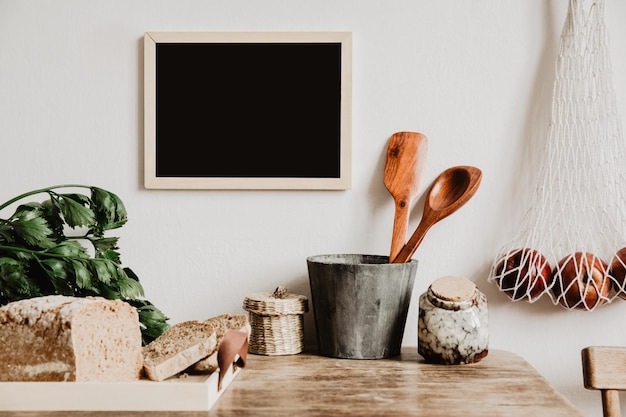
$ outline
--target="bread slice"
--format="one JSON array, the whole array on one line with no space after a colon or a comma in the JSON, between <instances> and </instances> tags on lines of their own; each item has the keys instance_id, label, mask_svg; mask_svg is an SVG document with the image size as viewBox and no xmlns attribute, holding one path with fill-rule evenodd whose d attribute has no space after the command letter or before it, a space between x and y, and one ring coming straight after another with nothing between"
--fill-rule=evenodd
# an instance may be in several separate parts
<instances>
[{"instance_id":1,"label":"bread slice","mask_svg":"<svg viewBox=\"0 0 626 417\"><path fill-rule=\"evenodd\" d=\"M179 323L172 326L156 339L143 348L143 368L146 376L150 379L156 381L161 381L177 374L214 352L217 346L216 331L210 323L193 320Z\"/></svg>"},{"instance_id":2,"label":"bread slice","mask_svg":"<svg viewBox=\"0 0 626 417\"><path fill-rule=\"evenodd\" d=\"M210 353L207 357L198 362L191 367L190 372L207 373L213 372L218 368L217 355L217 349L228 330L236 330L244 332L250 335L251 329L247 315L243 314L237 315L223 314L205 320L204 323L208 323L215 329L216 333L217 345L215 351Z\"/></svg>"},{"instance_id":3,"label":"bread slice","mask_svg":"<svg viewBox=\"0 0 626 417\"><path fill-rule=\"evenodd\" d=\"M114 382L136 380L140 378L142 366L141 332L137 311L126 302L119 300L110 300L98 297L74 297L58 295L52 295L12 302L0 308L0 381L91 381Z\"/></svg>"}]
</instances>

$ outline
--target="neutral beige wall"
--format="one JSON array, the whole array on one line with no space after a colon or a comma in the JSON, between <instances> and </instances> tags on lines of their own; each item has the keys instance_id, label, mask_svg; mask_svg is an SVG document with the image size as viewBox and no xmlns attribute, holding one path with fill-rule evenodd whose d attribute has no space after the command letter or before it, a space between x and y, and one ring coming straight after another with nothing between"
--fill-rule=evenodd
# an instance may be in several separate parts
<instances>
[{"instance_id":1,"label":"neutral beige wall","mask_svg":"<svg viewBox=\"0 0 626 417\"><path fill-rule=\"evenodd\" d=\"M445 168L458 164L473 164L483 169L484 179L477 196L458 213L433 228L416 255L420 263L404 344L416 345L417 298L436 277L456 274L473 279L488 296L491 316L491 347L515 351L530 361L550 382L590 416L600 416L600 396L582 389L579 351L590 344L626 344L626 302L618 302L591 313L566 311L545 300L532 304L511 303L485 280L493 257L516 226L530 188L527 170L536 164L524 149L544 143L541 134L550 106L556 48L567 5L567 0L378 1L334 0L299 1L289 0L174 0L44 1L0 0L0 167L2 201L27 190L66 182L98 185L118 193L126 203L131 220L121 231L122 261L140 276L149 298L176 321L240 312L245 295L285 285L293 292L309 294L305 257L322 253L388 253L394 204L382 182L386 141L395 130L419 130L430 138L426 185ZM345 30L353 32L353 188L349 191L148 191L142 188L142 33L154 31L303 31ZM622 120L626 118L626 1L606 0L607 22L611 36L615 84ZM314 340L311 313L306 318L307 341ZM413 210L412 227L419 221L419 209ZM254 134L253 126L235 126Z\"/></svg>"}]
</instances>

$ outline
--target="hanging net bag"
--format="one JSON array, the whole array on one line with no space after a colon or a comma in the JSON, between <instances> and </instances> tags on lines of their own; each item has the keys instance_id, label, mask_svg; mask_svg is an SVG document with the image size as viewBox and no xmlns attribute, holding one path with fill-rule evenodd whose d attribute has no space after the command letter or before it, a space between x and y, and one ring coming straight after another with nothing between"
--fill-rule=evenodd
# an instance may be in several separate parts
<instances>
[{"instance_id":1,"label":"hanging net bag","mask_svg":"<svg viewBox=\"0 0 626 417\"><path fill-rule=\"evenodd\" d=\"M550 123L537 185L529 208L524 215L516 236L501 248L492 265L489 280L514 301L524 300L532 303L547 294L554 303L568 309L592 310L619 298L626 298L626 209L625 147L613 89L607 32L603 21L604 0L594 1L570 0L565 24L561 36L557 62Z\"/></svg>"}]
</instances>

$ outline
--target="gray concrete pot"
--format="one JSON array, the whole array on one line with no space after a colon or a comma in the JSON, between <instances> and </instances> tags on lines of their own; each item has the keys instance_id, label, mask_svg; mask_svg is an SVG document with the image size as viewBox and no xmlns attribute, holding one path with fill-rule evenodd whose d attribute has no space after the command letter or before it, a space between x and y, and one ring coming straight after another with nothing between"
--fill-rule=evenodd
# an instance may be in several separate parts
<instances>
[{"instance_id":1,"label":"gray concrete pot","mask_svg":"<svg viewBox=\"0 0 626 417\"><path fill-rule=\"evenodd\" d=\"M349 255L320 255L307 258L312 305L315 318L317 341L320 354L331 357L351 359L379 359L399 356L417 267L417 260L399 264L388 264L388 256L348 254Z\"/></svg>"}]
</instances>

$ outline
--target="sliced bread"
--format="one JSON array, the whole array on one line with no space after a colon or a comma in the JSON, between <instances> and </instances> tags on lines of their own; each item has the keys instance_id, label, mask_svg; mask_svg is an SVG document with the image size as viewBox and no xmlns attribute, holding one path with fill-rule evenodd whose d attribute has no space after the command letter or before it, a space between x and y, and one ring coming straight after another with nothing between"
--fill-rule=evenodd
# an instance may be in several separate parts
<instances>
[{"instance_id":1,"label":"sliced bread","mask_svg":"<svg viewBox=\"0 0 626 417\"><path fill-rule=\"evenodd\" d=\"M143 348L144 370L146 376L151 380L160 381L173 376L181 372L214 352L217 346L217 338L215 329L210 323L193 320L179 323L173 325L159 337Z\"/></svg>"},{"instance_id":2,"label":"sliced bread","mask_svg":"<svg viewBox=\"0 0 626 417\"><path fill-rule=\"evenodd\" d=\"M216 349L204 358L193 365L189 371L202 373L213 372L218 368L217 354L217 350L226 333L230 330L235 330L244 332L249 336L251 332L251 328L249 323L248 316L244 314L235 315L227 314L223 314L206 320L203 322L209 324L215 329L217 342Z\"/></svg>"}]
</instances>

